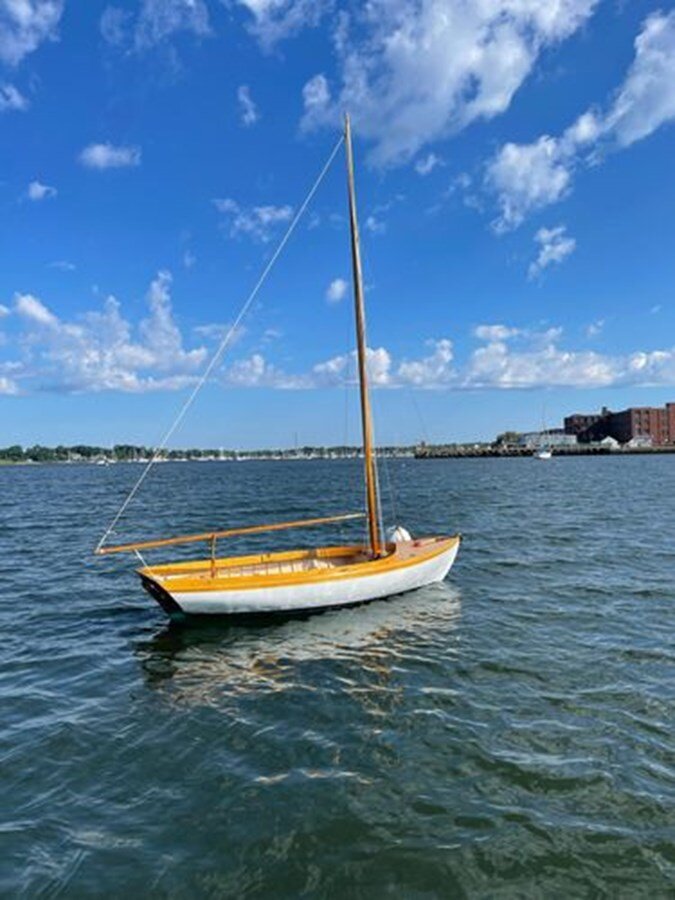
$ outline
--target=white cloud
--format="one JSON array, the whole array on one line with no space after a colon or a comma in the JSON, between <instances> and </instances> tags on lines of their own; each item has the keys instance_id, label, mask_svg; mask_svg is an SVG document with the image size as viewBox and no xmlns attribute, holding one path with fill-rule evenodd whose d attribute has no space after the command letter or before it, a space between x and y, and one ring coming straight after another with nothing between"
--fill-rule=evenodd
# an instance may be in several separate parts
<instances>
[{"instance_id":1,"label":"white cloud","mask_svg":"<svg viewBox=\"0 0 675 900\"><path fill-rule=\"evenodd\" d=\"M66 272L75 271L77 267L74 263L66 260L57 260L49 264L50 268L54 268Z\"/></svg>"},{"instance_id":2,"label":"white cloud","mask_svg":"<svg viewBox=\"0 0 675 900\"><path fill-rule=\"evenodd\" d=\"M588 338L592 338L598 336L602 331L606 322L602 319L598 319L587 326L585 330L586 335Z\"/></svg>"},{"instance_id":3,"label":"white cloud","mask_svg":"<svg viewBox=\"0 0 675 900\"><path fill-rule=\"evenodd\" d=\"M446 338L427 342L432 351L421 358L397 362L385 347L367 349L369 379L373 387L393 389L404 387L459 390L528 389L544 387L604 388L623 386L675 385L675 348L611 356L585 350L567 350L560 346L562 331L556 327L542 332L497 325L480 327L483 342L461 365L455 361L452 342ZM276 366L259 353L233 363L224 373L222 383L227 386L290 389L328 388L354 382L356 378L356 361L354 351L320 362L304 373L289 373Z\"/></svg>"},{"instance_id":4,"label":"white cloud","mask_svg":"<svg viewBox=\"0 0 675 900\"><path fill-rule=\"evenodd\" d=\"M184 252L182 260L183 266L187 269L193 268L197 260L195 255L189 249Z\"/></svg>"},{"instance_id":5,"label":"white cloud","mask_svg":"<svg viewBox=\"0 0 675 900\"><path fill-rule=\"evenodd\" d=\"M496 231L501 232L517 227L530 213L562 199L570 190L574 172L582 164L600 162L604 153L623 148L649 136L661 126L675 119L675 10L667 15L655 13L648 17L635 41L635 56L624 80L605 114L592 109L585 112L559 137L543 135L531 144L506 143L487 165L486 186L495 195L501 214L494 224Z\"/></svg>"},{"instance_id":6,"label":"white cloud","mask_svg":"<svg viewBox=\"0 0 675 900\"><path fill-rule=\"evenodd\" d=\"M263 387L282 389L294 389L313 386L306 377L289 375L274 365L266 361L262 353L254 353L250 357L238 360L224 370L221 380L225 386L242 388Z\"/></svg>"},{"instance_id":7,"label":"white cloud","mask_svg":"<svg viewBox=\"0 0 675 900\"><path fill-rule=\"evenodd\" d=\"M415 164L415 171L421 176L426 176L432 172L436 167L442 164L442 161L435 153L431 152L425 156L418 159Z\"/></svg>"},{"instance_id":8,"label":"white cloud","mask_svg":"<svg viewBox=\"0 0 675 900\"><path fill-rule=\"evenodd\" d=\"M417 387L441 387L452 383L455 379L456 375L451 365L454 357L452 342L447 338L434 341L427 341L428 345L432 348L433 352L420 360L414 361L405 361L400 364L397 371L397 379L399 383L406 384Z\"/></svg>"},{"instance_id":9,"label":"white cloud","mask_svg":"<svg viewBox=\"0 0 675 900\"><path fill-rule=\"evenodd\" d=\"M343 300L347 293L348 289L348 282L342 278L335 278L329 285L326 291L326 299L329 303L334 304Z\"/></svg>"},{"instance_id":10,"label":"white cloud","mask_svg":"<svg viewBox=\"0 0 675 900\"><path fill-rule=\"evenodd\" d=\"M239 342L248 331L244 326L240 326L233 331L232 329L233 323L208 323L193 327L194 334L218 345L224 341L226 337L229 337L228 346L230 347Z\"/></svg>"},{"instance_id":11,"label":"white cloud","mask_svg":"<svg viewBox=\"0 0 675 900\"><path fill-rule=\"evenodd\" d=\"M535 261L530 264L528 271L528 278L533 279L540 275L550 265L560 263L576 249L576 240L566 234L566 226L561 225L553 228L540 228L535 235L535 241L539 246L538 256Z\"/></svg>"},{"instance_id":12,"label":"white cloud","mask_svg":"<svg viewBox=\"0 0 675 900\"><path fill-rule=\"evenodd\" d=\"M491 342L502 342L519 335L521 330L501 324L483 324L474 328L473 334L480 340Z\"/></svg>"},{"instance_id":13,"label":"white cloud","mask_svg":"<svg viewBox=\"0 0 675 900\"><path fill-rule=\"evenodd\" d=\"M630 364L629 359L605 356L587 351L565 351L556 346L561 336L561 329L551 329L543 333L519 331L519 335L526 344L515 349L502 340L490 340L472 354L462 374L461 383L464 388L482 388L520 389L547 386L592 387L607 387L618 383L625 378Z\"/></svg>"},{"instance_id":14,"label":"white cloud","mask_svg":"<svg viewBox=\"0 0 675 900\"><path fill-rule=\"evenodd\" d=\"M245 234L255 240L265 243L271 240L277 226L290 221L293 215L293 208L288 205L279 206L267 205L248 208L241 207L237 202L230 198L215 198L213 203L217 210L226 217L229 224L230 236L235 237Z\"/></svg>"},{"instance_id":15,"label":"white cloud","mask_svg":"<svg viewBox=\"0 0 675 900\"><path fill-rule=\"evenodd\" d=\"M50 328L54 327L59 323L55 315L44 305L40 299L30 294L23 294L17 293L14 299L16 312L21 316L30 321L36 324Z\"/></svg>"},{"instance_id":16,"label":"white cloud","mask_svg":"<svg viewBox=\"0 0 675 900\"><path fill-rule=\"evenodd\" d=\"M263 333L261 340L263 344L268 344L279 339L283 337L283 333L280 329L274 328L267 328Z\"/></svg>"},{"instance_id":17,"label":"white cloud","mask_svg":"<svg viewBox=\"0 0 675 900\"><path fill-rule=\"evenodd\" d=\"M331 99L329 87L326 77L322 74L317 74L310 79L304 86L302 90L303 102L305 115L303 120L304 126L311 125L313 118L320 119L324 117L330 105Z\"/></svg>"},{"instance_id":18,"label":"white cloud","mask_svg":"<svg viewBox=\"0 0 675 900\"><path fill-rule=\"evenodd\" d=\"M159 43L178 31L188 31L198 36L207 36L210 32L208 10L204 0L143 0L136 28L135 41L137 48L142 49Z\"/></svg>"},{"instance_id":19,"label":"white cloud","mask_svg":"<svg viewBox=\"0 0 675 900\"><path fill-rule=\"evenodd\" d=\"M249 127L255 124L259 119L259 114L258 109L250 94L250 88L246 85L240 85L237 91L237 97L240 108L240 118L242 123L245 127Z\"/></svg>"},{"instance_id":20,"label":"white cloud","mask_svg":"<svg viewBox=\"0 0 675 900\"><path fill-rule=\"evenodd\" d=\"M18 386L15 381L5 376L0 376L0 395L10 396L17 395L19 392Z\"/></svg>"},{"instance_id":21,"label":"white cloud","mask_svg":"<svg viewBox=\"0 0 675 900\"><path fill-rule=\"evenodd\" d=\"M635 58L621 87L604 121L604 131L609 133L620 147L625 147L650 135L662 125L675 119L675 10L666 15L656 12L647 18L641 32L635 40Z\"/></svg>"},{"instance_id":22,"label":"white cloud","mask_svg":"<svg viewBox=\"0 0 675 900\"><path fill-rule=\"evenodd\" d=\"M307 104L306 84L303 128L335 127L343 109L350 109L356 130L374 144L370 161L383 166L407 162L430 142L458 132L476 120L492 118L504 112L544 49L570 36L590 17L598 0L558 0L548 3L537 0L494 0L468 3L464 0L374 0L336 18L334 41L339 64L340 86L331 102L327 83L320 83L319 102Z\"/></svg>"},{"instance_id":23,"label":"white cloud","mask_svg":"<svg viewBox=\"0 0 675 900\"><path fill-rule=\"evenodd\" d=\"M193 383L197 372L205 362L206 350L202 347L190 350L184 348L181 334L174 320L170 296L171 274L162 270L154 279L147 294L149 314L138 326L138 336L134 339L132 325L122 317L118 301L113 297L106 298L102 310L89 312L73 322L63 321L38 298L29 294L16 294L15 309L25 328L20 338L25 360L15 365L30 388L62 391L89 391L116 390L125 391L174 390Z\"/></svg>"},{"instance_id":24,"label":"white cloud","mask_svg":"<svg viewBox=\"0 0 675 900\"><path fill-rule=\"evenodd\" d=\"M16 294L15 313L24 326L18 345L23 351L23 360L0 365L0 393L18 393L18 383L26 390L89 391L117 390L128 391L175 390L193 384L208 355L205 348L187 349L173 316L170 293L171 275L159 271L147 294L148 316L135 328L122 317L119 302L108 296L101 310L89 312L72 322L63 321L37 297L29 294ZM447 337L426 342L429 349L418 357L396 360L387 347L367 348L367 363L372 387L461 390L522 389L553 387L675 386L675 347L614 355L564 348L562 329L553 326L543 331L500 324L480 324L473 332L481 344L462 361L456 359L451 341ZM232 362L221 370L216 380L225 387L295 389L328 388L356 382L356 353L352 351L326 359L302 372L287 372L258 351ZM226 325L195 328L194 332L219 341ZM277 338L278 332L272 331L265 334L263 345ZM592 327L602 328L601 320Z\"/></svg>"},{"instance_id":25,"label":"white cloud","mask_svg":"<svg viewBox=\"0 0 675 900\"><path fill-rule=\"evenodd\" d=\"M357 370L356 350L345 354L336 356L313 367L307 381L310 386L325 387L355 382ZM366 366L370 384L375 387L385 387L391 384L392 357L384 347L374 348L366 347Z\"/></svg>"},{"instance_id":26,"label":"white cloud","mask_svg":"<svg viewBox=\"0 0 675 900\"><path fill-rule=\"evenodd\" d=\"M43 184L36 180L30 183L27 190L27 196L30 200L35 202L50 198L54 198L57 194L57 190L53 187Z\"/></svg>"},{"instance_id":27,"label":"white cloud","mask_svg":"<svg viewBox=\"0 0 675 900\"><path fill-rule=\"evenodd\" d=\"M10 309L6 306L2 304L0 304L0 319L7 317L10 313Z\"/></svg>"},{"instance_id":28,"label":"white cloud","mask_svg":"<svg viewBox=\"0 0 675 900\"><path fill-rule=\"evenodd\" d=\"M18 65L25 57L37 49L45 40L57 40L57 27L63 11L63 0L1 0L0 5L0 61L12 66Z\"/></svg>"},{"instance_id":29,"label":"white cloud","mask_svg":"<svg viewBox=\"0 0 675 900\"><path fill-rule=\"evenodd\" d=\"M354 384L357 378L357 358L354 350L316 364L307 372L296 374L286 372L268 361L261 353L255 353L230 365L224 372L221 380L224 385L232 387L264 387L282 389L309 389L337 387L347 384ZM393 388L405 386L424 388L450 387L456 379L451 366L453 355L451 342L446 339L427 342L433 352L419 360L405 360L396 366L390 352L384 347L366 349L366 362L370 386L376 388Z\"/></svg>"},{"instance_id":30,"label":"white cloud","mask_svg":"<svg viewBox=\"0 0 675 900\"><path fill-rule=\"evenodd\" d=\"M116 146L109 143L93 143L83 149L79 157L80 162L86 167L101 170L112 168L134 167L140 165L141 159L141 149L134 146Z\"/></svg>"},{"instance_id":31,"label":"white cloud","mask_svg":"<svg viewBox=\"0 0 675 900\"><path fill-rule=\"evenodd\" d=\"M14 85L8 83L0 84L0 112L13 111L24 111L28 108L29 104L28 100L20 92Z\"/></svg>"},{"instance_id":32,"label":"white cloud","mask_svg":"<svg viewBox=\"0 0 675 900\"><path fill-rule=\"evenodd\" d=\"M544 135L531 145L519 145L511 143L504 145L489 165L486 179L488 186L497 196L497 201L501 209L501 214L494 224L495 230L499 233L519 226L527 215L562 198L568 190L571 175L566 163L560 156L558 143L554 138Z\"/></svg>"},{"instance_id":33,"label":"white cloud","mask_svg":"<svg viewBox=\"0 0 675 900\"><path fill-rule=\"evenodd\" d=\"M140 52L161 44L179 32L190 32L198 37L210 36L211 32L207 4L202 0L141 0L139 12L135 19L130 11L114 6L107 6L100 19L100 30L104 40L112 46L120 48L128 46Z\"/></svg>"},{"instance_id":34,"label":"white cloud","mask_svg":"<svg viewBox=\"0 0 675 900\"><path fill-rule=\"evenodd\" d=\"M365 229L372 234L377 235L385 233L387 224L372 214L366 217L364 224Z\"/></svg>"},{"instance_id":35,"label":"white cloud","mask_svg":"<svg viewBox=\"0 0 675 900\"><path fill-rule=\"evenodd\" d=\"M264 47L268 48L306 27L316 26L324 14L332 5L331 0L238 0L239 4L247 9L254 19L249 28ZM222 0L226 5L228 0Z\"/></svg>"},{"instance_id":36,"label":"white cloud","mask_svg":"<svg viewBox=\"0 0 675 900\"><path fill-rule=\"evenodd\" d=\"M203 348L187 352L183 348L182 336L173 318L170 290L172 279L171 272L161 270L151 284L147 296L147 300L151 315L140 323L139 330L146 347L154 357L154 367L160 370L186 367L190 370L204 362L205 352Z\"/></svg>"}]
</instances>

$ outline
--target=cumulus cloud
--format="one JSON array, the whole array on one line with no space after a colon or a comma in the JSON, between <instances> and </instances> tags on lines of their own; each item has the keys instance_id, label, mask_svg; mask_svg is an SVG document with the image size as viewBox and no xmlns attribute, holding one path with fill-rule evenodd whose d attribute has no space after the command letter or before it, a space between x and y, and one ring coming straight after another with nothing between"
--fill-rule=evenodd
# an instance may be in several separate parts
<instances>
[{"instance_id":1,"label":"cumulus cloud","mask_svg":"<svg viewBox=\"0 0 675 900\"><path fill-rule=\"evenodd\" d=\"M224 215L229 226L229 232L232 237L244 235L262 243L266 243L270 241L279 225L290 221L293 215L293 208L288 205L279 206L267 205L245 208L231 198L215 198L213 203L217 210Z\"/></svg>"},{"instance_id":2,"label":"cumulus cloud","mask_svg":"<svg viewBox=\"0 0 675 900\"><path fill-rule=\"evenodd\" d=\"M323 76L315 76L304 88L305 111L302 124L306 129L324 126L334 127L344 109L350 109L356 129L374 144L370 160L381 167L409 161L428 143L458 132L477 120L490 119L503 113L545 49L571 36L593 13L598 0L557 0L548 4L535 0L497 0L468 3L463 0L373 0L336 19L334 44L338 58L339 81L333 92ZM276 3L248 0L249 4L269 8Z\"/></svg>"},{"instance_id":3,"label":"cumulus cloud","mask_svg":"<svg viewBox=\"0 0 675 900\"><path fill-rule=\"evenodd\" d=\"M0 304L0 319L7 317L10 313L10 311L8 307L2 304Z\"/></svg>"},{"instance_id":4,"label":"cumulus cloud","mask_svg":"<svg viewBox=\"0 0 675 900\"><path fill-rule=\"evenodd\" d=\"M452 342L447 338L434 341L427 341L428 346L432 349L431 353L419 360L403 361L399 366L397 372L397 381L402 384L407 384L417 387L440 387L450 384L456 377L451 365L454 357Z\"/></svg>"},{"instance_id":5,"label":"cumulus cloud","mask_svg":"<svg viewBox=\"0 0 675 900\"><path fill-rule=\"evenodd\" d=\"M32 201L37 202L45 199L57 197L57 190L53 187L43 184L37 180L30 182L27 191L27 197Z\"/></svg>"},{"instance_id":6,"label":"cumulus cloud","mask_svg":"<svg viewBox=\"0 0 675 900\"><path fill-rule=\"evenodd\" d=\"M3 0L0 4L0 61L15 67L28 55L34 51L46 40L57 40L57 29L63 10L63 0Z\"/></svg>"},{"instance_id":7,"label":"cumulus cloud","mask_svg":"<svg viewBox=\"0 0 675 900\"><path fill-rule=\"evenodd\" d=\"M348 282L342 278L335 278L329 285L326 291L326 299L329 303L334 304L343 300L347 293L348 289Z\"/></svg>"},{"instance_id":8,"label":"cumulus cloud","mask_svg":"<svg viewBox=\"0 0 675 900\"><path fill-rule=\"evenodd\" d=\"M328 388L356 383L357 377L357 361L356 350L330 358L313 366L309 371L301 373L289 373L271 364L259 352L233 364L225 371L223 383L229 386L246 387L269 387L283 389L305 389ZM431 352L417 360L404 360L396 364L390 352L384 347L366 349L366 364L370 386L376 388L395 388L405 386L424 388L448 387L457 379L452 367L453 354L451 341L445 339L427 342Z\"/></svg>"},{"instance_id":9,"label":"cumulus cloud","mask_svg":"<svg viewBox=\"0 0 675 900\"><path fill-rule=\"evenodd\" d=\"M496 194L501 214L494 224L495 230L500 233L516 227L521 224L527 215L560 199L566 194L572 177L565 159L561 158L558 143L554 138L544 135L531 145L519 145L511 143L504 145L489 165L487 176L488 187Z\"/></svg>"},{"instance_id":10,"label":"cumulus cloud","mask_svg":"<svg viewBox=\"0 0 675 900\"><path fill-rule=\"evenodd\" d=\"M618 355L601 354L586 350L571 350L561 347L562 329L552 328L542 332L499 325L476 328L481 344L461 365L455 360L452 342L446 338L427 342L431 351L416 359L408 359L397 362L385 347L367 349L367 359L370 383L375 388L395 389L405 387L430 390L509 390L547 387L604 388L623 386L675 385L675 348ZM279 368L259 353L233 363L223 374L222 384L232 387L294 389L328 388L353 383L356 379L356 361L354 351L320 362L304 373L290 373Z\"/></svg>"},{"instance_id":11,"label":"cumulus cloud","mask_svg":"<svg viewBox=\"0 0 675 900\"><path fill-rule=\"evenodd\" d=\"M240 109L240 120L245 127L249 127L255 124L259 119L259 114L258 109L250 94L250 88L246 85L240 85L237 91L237 97Z\"/></svg>"},{"instance_id":12,"label":"cumulus cloud","mask_svg":"<svg viewBox=\"0 0 675 900\"><path fill-rule=\"evenodd\" d=\"M108 297L100 310L89 312L74 321L63 321L43 301L31 294L16 294L13 310L21 329L18 345L23 351L23 359L0 365L0 393L19 393L19 389L79 392L175 390L193 384L208 357L205 347L187 349L173 315L170 292L171 274L162 270L152 282L147 295L148 315L135 327L122 316L120 305L114 297ZM367 348L367 365L371 386L384 389L410 388L430 390L530 389L544 387L605 388L620 386L675 386L675 346L614 355L564 347L562 328L532 329L498 323L477 325L473 333L479 344L462 361L456 358L452 341L446 337L430 340L419 356L398 359L385 347ZM356 353L352 351L319 362L304 371L290 373L258 351L234 360L220 370L213 380L227 388L323 389L355 383L357 375ZM194 332L219 340L223 326L206 326ZM266 335L261 344L268 344L278 333ZM602 327L602 322L593 323L594 334Z\"/></svg>"},{"instance_id":13,"label":"cumulus cloud","mask_svg":"<svg viewBox=\"0 0 675 900\"><path fill-rule=\"evenodd\" d=\"M13 111L24 111L28 108L29 103L25 96L21 94L19 90L13 85L8 83L0 84L0 112Z\"/></svg>"},{"instance_id":14,"label":"cumulus cloud","mask_svg":"<svg viewBox=\"0 0 675 900\"><path fill-rule=\"evenodd\" d=\"M225 369L220 381L224 386L242 388L265 387L280 389L295 389L312 386L307 376L299 376L289 375L273 364L268 362L261 353L254 353L250 357L238 360Z\"/></svg>"},{"instance_id":15,"label":"cumulus cloud","mask_svg":"<svg viewBox=\"0 0 675 900\"><path fill-rule=\"evenodd\" d=\"M353 382L356 380L357 366L357 355L355 350L345 354L336 356L313 367L309 376L309 385L324 387ZM366 367L370 384L375 387L382 387L389 386L391 382L392 356L384 347L376 348L366 347Z\"/></svg>"},{"instance_id":16,"label":"cumulus cloud","mask_svg":"<svg viewBox=\"0 0 675 900\"><path fill-rule=\"evenodd\" d=\"M114 390L126 391L173 390L192 383L206 359L206 348L185 349L180 331L174 320L170 294L171 274L161 270L151 284L147 295L148 315L140 322L135 338L133 326L122 316L119 302L112 295L106 299L101 310L88 312L75 321L63 321L39 298L30 294L16 294L13 307L22 326L20 342L25 357L14 365L29 388L70 392Z\"/></svg>"},{"instance_id":17,"label":"cumulus cloud","mask_svg":"<svg viewBox=\"0 0 675 900\"><path fill-rule=\"evenodd\" d=\"M115 168L134 167L140 165L141 159L141 149L134 146L116 146L109 143L93 143L84 148L80 153L79 160L85 167L101 170Z\"/></svg>"},{"instance_id":18,"label":"cumulus cloud","mask_svg":"<svg viewBox=\"0 0 675 900\"><path fill-rule=\"evenodd\" d=\"M589 109L558 137L543 135L530 144L506 143L487 164L486 186L495 196L501 213L493 225L499 233L518 227L529 214L564 198L571 188L574 172L583 164L598 164L606 153L625 148L647 137L659 128L675 119L675 10L668 14L654 13L647 18L635 41L635 58L606 112Z\"/></svg>"},{"instance_id":19,"label":"cumulus cloud","mask_svg":"<svg viewBox=\"0 0 675 900\"><path fill-rule=\"evenodd\" d=\"M535 242L540 246L536 260L531 263L528 270L528 279L533 279L538 277L548 266L560 263L576 249L576 240L566 234L566 225L552 228L541 227L535 234Z\"/></svg>"},{"instance_id":20,"label":"cumulus cloud","mask_svg":"<svg viewBox=\"0 0 675 900\"><path fill-rule=\"evenodd\" d=\"M23 294L17 293L15 296L15 309L18 314L32 323L50 328L57 327L58 321L55 315L44 305L40 299L30 294Z\"/></svg>"},{"instance_id":21,"label":"cumulus cloud","mask_svg":"<svg viewBox=\"0 0 675 900\"><path fill-rule=\"evenodd\" d=\"M518 330L521 343L519 347L495 336L473 352L462 374L461 385L468 388L482 388L521 389L548 386L591 387L607 387L618 383L625 377L630 364L628 359L606 356L586 351L570 351L561 349L558 345L561 335L560 329L551 329L543 333Z\"/></svg>"}]
</instances>

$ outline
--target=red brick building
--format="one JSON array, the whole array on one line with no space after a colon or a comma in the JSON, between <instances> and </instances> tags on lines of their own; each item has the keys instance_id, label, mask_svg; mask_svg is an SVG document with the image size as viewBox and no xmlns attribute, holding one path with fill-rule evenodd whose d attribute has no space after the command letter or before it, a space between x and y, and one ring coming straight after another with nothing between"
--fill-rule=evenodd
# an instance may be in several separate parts
<instances>
[{"instance_id":1,"label":"red brick building","mask_svg":"<svg viewBox=\"0 0 675 900\"><path fill-rule=\"evenodd\" d=\"M605 408L598 414L575 414L564 418L564 428L566 433L575 434L581 443L601 440L609 436L624 444L636 438L651 442L654 447L675 443L675 403L667 403L665 407L634 407L615 413Z\"/></svg>"}]
</instances>

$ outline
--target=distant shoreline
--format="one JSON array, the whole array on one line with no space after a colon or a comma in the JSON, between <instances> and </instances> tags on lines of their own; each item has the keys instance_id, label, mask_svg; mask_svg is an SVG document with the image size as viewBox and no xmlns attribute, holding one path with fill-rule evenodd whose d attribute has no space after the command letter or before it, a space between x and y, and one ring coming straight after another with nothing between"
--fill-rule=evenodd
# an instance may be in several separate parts
<instances>
[{"instance_id":1,"label":"distant shoreline","mask_svg":"<svg viewBox=\"0 0 675 900\"><path fill-rule=\"evenodd\" d=\"M0 465L70 465L79 464L104 466L122 463L146 465L153 459L156 463L179 462L210 462L271 461L359 459L363 456L362 448L355 446L315 447L307 446L295 449L233 450L195 449L165 450L155 459L156 452L151 448L128 445L116 445L111 448L84 445L62 446L51 448L38 445L26 448L16 445L0 449ZM379 447L377 455L388 458L413 458L415 451L414 446L400 447Z\"/></svg>"},{"instance_id":2,"label":"distant shoreline","mask_svg":"<svg viewBox=\"0 0 675 900\"><path fill-rule=\"evenodd\" d=\"M432 447L418 448L414 455L414 459L485 458L531 458L535 455L531 448L519 447L498 447L482 446L470 448L465 446L451 447ZM612 448L604 446L590 445L579 445L572 447L552 448L552 457L607 456L617 457L632 455L662 455L675 453L675 445L655 447L620 447Z\"/></svg>"},{"instance_id":3,"label":"distant shoreline","mask_svg":"<svg viewBox=\"0 0 675 900\"><path fill-rule=\"evenodd\" d=\"M359 460L364 457L359 448L351 448L345 452L332 452L316 448L312 452L292 451L259 451L239 452L221 456L184 456L173 450L169 456L156 459L155 464L178 463L222 463L279 461L284 462L302 461L307 462L351 460ZM390 459L424 460L461 459L534 458L533 449L517 447L498 447L487 445L439 445L413 448L385 448L378 451L378 457ZM591 456L615 457L675 454L675 445L656 447L611 448L594 445L581 445L574 447L553 448L552 454L553 458ZM106 467L121 464L147 465L152 457L130 458L118 458L102 456L88 458L46 459L0 459L0 467L67 466L81 465Z\"/></svg>"}]
</instances>

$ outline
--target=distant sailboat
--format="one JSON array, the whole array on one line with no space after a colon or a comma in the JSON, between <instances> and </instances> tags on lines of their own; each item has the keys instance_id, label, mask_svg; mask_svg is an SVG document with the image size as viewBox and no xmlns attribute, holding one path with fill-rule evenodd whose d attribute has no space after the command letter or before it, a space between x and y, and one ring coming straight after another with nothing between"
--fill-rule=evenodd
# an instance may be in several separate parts
<instances>
[{"instance_id":1,"label":"distant sailboat","mask_svg":"<svg viewBox=\"0 0 675 900\"><path fill-rule=\"evenodd\" d=\"M138 571L143 586L169 615L266 614L313 611L350 605L394 595L444 580L459 551L460 535L428 536L414 540L404 528L394 529L385 541L379 519L379 499L366 359L366 338L364 298L356 204L350 122L346 116L344 134L347 162L349 209L364 466L367 510L295 521L209 531L204 533L104 547L110 528L95 551L100 555L125 552L139 553L148 549L206 541L211 551L208 558L157 565L144 564ZM369 537L365 545L332 545L309 549L267 552L235 557L217 557L217 540L237 535L256 534L366 517Z\"/></svg>"},{"instance_id":2,"label":"distant sailboat","mask_svg":"<svg viewBox=\"0 0 675 900\"><path fill-rule=\"evenodd\" d=\"M540 443L533 455L537 460L550 460L553 454L552 447L549 439L548 443ZM542 428L541 432L542 436L546 436L547 432L546 425L546 421L545 406L542 406Z\"/></svg>"}]
</instances>

